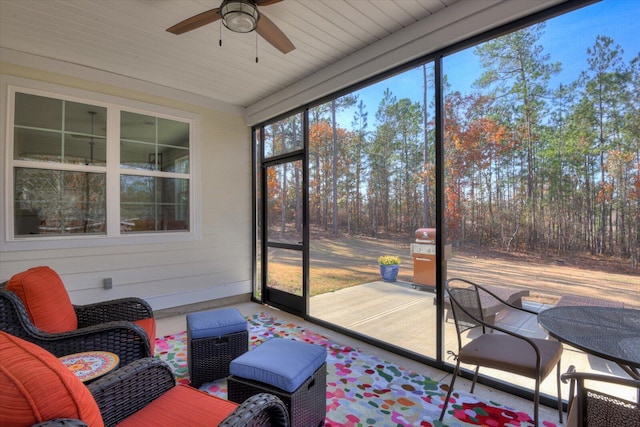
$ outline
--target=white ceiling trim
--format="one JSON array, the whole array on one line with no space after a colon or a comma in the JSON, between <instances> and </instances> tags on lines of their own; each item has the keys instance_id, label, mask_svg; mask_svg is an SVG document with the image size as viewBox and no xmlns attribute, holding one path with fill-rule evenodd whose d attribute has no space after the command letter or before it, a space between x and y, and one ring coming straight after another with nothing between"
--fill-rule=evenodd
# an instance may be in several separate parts
<instances>
[{"instance_id":1,"label":"white ceiling trim","mask_svg":"<svg viewBox=\"0 0 640 427\"><path fill-rule=\"evenodd\" d=\"M179 101L201 107L243 116L247 113L244 107L178 89L102 70L51 58L0 47L0 57L4 63L41 70L55 70L56 73L90 81L97 82L147 94Z\"/></svg>"},{"instance_id":2,"label":"white ceiling trim","mask_svg":"<svg viewBox=\"0 0 640 427\"><path fill-rule=\"evenodd\" d=\"M538 0L534 1L516 0L461 0L443 10L397 32L376 43L366 47L347 57L276 93L248 106L246 121L251 126L287 112L300 106L410 61L496 27L564 2L565 0Z\"/></svg>"}]
</instances>

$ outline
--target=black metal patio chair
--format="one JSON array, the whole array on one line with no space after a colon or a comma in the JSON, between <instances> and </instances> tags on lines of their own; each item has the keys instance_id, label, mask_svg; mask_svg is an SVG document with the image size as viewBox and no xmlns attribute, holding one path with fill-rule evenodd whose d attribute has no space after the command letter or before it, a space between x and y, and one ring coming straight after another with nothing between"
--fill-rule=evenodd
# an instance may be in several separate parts
<instances>
[{"instance_id":1,"label":"black metal patio chair","mask_svg":"<svg viewBox=\"0 0 640 427\"><path fill-rule=\"evenodd\" d=\"M635 402L611 395L601 390L610 385L615 385L636 388L636 396L640 396L640 381L627 378L616 377L592 373L576 372L574 366L570 366L567 372L561 376L563 382L570 382L567 422L567 427L640 427L640 402Z\"/></svg>"},{"instance_id":2,"label":"black metal patio chair","mask_svg":"<svg viewBox=\"0 0 640 427\"><path fill-rule=\"evenodd\" d=\"M535 379L534 398L534 424L539 426L539 395L540 384L551 372L555 366L557 370L557 387L559 422L563 423L560 376L560 361L563 349L562 344L554 340L548 340L527 337L486 321L483 315L482 301L494 297L507 307L534 315L538 313L508 303L484 287L464 279L452 278L446 282L445 287L449 296L458 338L458 352L456 356L456 365L440 417L441 422L445 414L462 363L476 366L471 389L472 394L476 383L480 366L501 370ZM470 341L465 343L464 334L474 330L480 335L470 337Z\"/></svg>"}]
</instances>

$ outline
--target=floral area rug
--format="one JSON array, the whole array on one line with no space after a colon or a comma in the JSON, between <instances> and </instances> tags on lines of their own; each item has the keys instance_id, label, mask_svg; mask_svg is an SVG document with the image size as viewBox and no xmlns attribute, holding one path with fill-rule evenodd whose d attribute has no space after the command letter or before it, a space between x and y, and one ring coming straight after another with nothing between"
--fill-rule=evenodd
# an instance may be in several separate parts
<instances>
[{"instance_id":1,"label":"floral area rug","mask_svg":"<svg viewBox=\"0 0 640 427\"><path fill-rule=\"evenodd\" d=\"M252 348L273 337L292 339L323 346L327 349L327 411L325 426L330 427L390 426L433 427L458 427L474 425L493 427L529 427L533 425L532 417L528 414L495 402L482 402L472 395L457 390L453 393L447 414L441 423L438 419L448 386L421 375L368 355L355 348L334 343L326 337L294 324L282 322L278 319L264 313L248 318L250 343ZM189 384L186 349L186 332L156 339L156 356L168 363L175 373L179 383ZM227 397L226 379L204 384L200 389L223 398ZM557 427L554 423L543 421L542 426Z\"/></svg>"}]
</instances>

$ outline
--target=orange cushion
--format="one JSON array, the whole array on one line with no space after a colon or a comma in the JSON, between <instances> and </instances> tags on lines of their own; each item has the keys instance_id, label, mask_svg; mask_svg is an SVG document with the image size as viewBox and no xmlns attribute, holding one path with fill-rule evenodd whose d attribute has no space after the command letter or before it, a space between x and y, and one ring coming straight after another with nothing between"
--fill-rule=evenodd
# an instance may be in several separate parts
<instances>
[{"instance_id":1,"label":"orange cushion","mask_svg":"<svg viewBox=\"0 0 640 427\"><path fill-rule=\"evenodd\" d=\"M156 324L154 318L148 318L139 320L133 322L138 325L144 329L147 334L149 338L150 343L151 355L154 355L155 342L156 334Z\"/></svg>"},{"instance_id":2,"label":"orange cushion","mask_svg":"<svg viewBox=\"0 0 640 427\"><path fill-rule=\"evenodd\" d=\"M6 289L16 293L25 306L29 317L36 327L48 333L57 333L76 330L78 326L77 317L69 296L59 275L49 267L39 266L14 275L6 285Z\"/></svg>"},{"instance_id":3,"label":"orange cushion","mask_svg":"<svg viewBox=\"0 0 640 427\"><path fill-rule=\"evenodd\" d=\"M141 410L130 416L116 426L121 427L147 427L153 425L168 427L177 426L187 426L191 427L206 426L218 426L239 404L221 399L186 385L177 385Z\"/></svg>"},{"instance_id":4,"label":"orange cushion","mask_svg":"<svg viewBox=\"0 0 640 427\"><path fill-rule=\"evenodd\" d=\"M0 426L29 426L55 418L68 418L79 419L92 426L103 427L103 421L96 402L85 385L52 354L34 344L0 331Z\"/></svg>"}]
</instances>

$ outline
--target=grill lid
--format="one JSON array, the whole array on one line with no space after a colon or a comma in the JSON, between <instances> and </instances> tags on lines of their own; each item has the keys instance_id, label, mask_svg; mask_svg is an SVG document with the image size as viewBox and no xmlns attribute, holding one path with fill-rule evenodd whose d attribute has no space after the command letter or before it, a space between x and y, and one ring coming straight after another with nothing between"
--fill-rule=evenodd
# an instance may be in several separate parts
<instances>
[{"instance_id":1,"label":"grill lid","mask_svg":"<svg viewBox=\"0 0 640 427\"><path fill-rule=\"evenodd\" d=\"M414 235L416 243L426 243L435 244L436 238L436 228L420 228L416 230Z\"/></svg>"}]
</instances>

